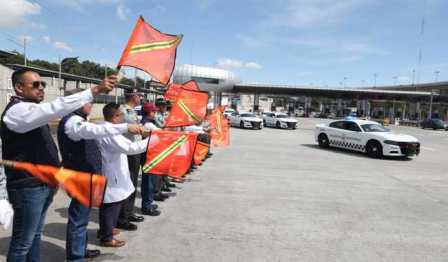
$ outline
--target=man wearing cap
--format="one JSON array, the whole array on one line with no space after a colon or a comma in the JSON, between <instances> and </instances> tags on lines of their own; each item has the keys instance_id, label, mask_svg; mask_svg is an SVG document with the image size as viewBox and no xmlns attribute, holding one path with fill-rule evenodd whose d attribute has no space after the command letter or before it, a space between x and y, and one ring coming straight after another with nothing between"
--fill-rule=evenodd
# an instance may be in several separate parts
<instances>
[{"instance_id":1,"label":"man wearing cap","mask_svg":"<svg viewBox=\"0 0 448 262\"><path fill-rule=\"evenodd\" d=\"M65 97L59 97L51 102L41 103L44 98L46 82L42 81L38 73L29 69L19 69L12 74L12 83L16 94L6 107L1 118L0 134L2 141L2 158L8 160L29 162L37 164L60 166L60 162L56 145L51 135L48 123L53 120L66 115L92 101L95 96L101 93L111 92L117 82L117 75L112 75L103 80L99 85L73 95ZM8 196L14 210L13 227L7 261L40 261L40 242L47 210L51 203L56 190L25 171L20 171L9 168L5 168Z\"/></svg>"},{"instance_id":2,"label":"man wearing cap","mask_svg":"<svg viewBox=\"0 0 448 262\"><path fill-rule=\"evenodd\" d=\"M136 194L135 191L123 202L119 218L117 225L117 228L128 230L136 230L137 226L130 222L142 222L145 218L134 213L135 198ZM120 109L123 114L123 122L130 124L139 124L140 122L137 114L134 108L141 104L140 97L143 93L139 93L137 89L133 89L125 92L125 102L124 106ZM140 172L140 158L141 154L137 154L133 155L127 155L129 169L132 182L135 188L137 188L139 172ZM124 136L132 142L137 142L142 140L141 135L125 134Z\"/></svg>"},{"instance_id":3,"label":"man wearing cap","mask_svg":"<svg viewBox=\"0 0 448 262\"><path fill-rule=\"evenodd\" d=\"M147 174L143 173L142 176L141 188L142 204L141 208L143 215L156 216L160 215L160 211L156 209L159 207L153 203L154 199L154 193L156 184L156 180L160 177L154 174ZM147 102L142 106L143 116L141 122L146 130L152 131L160 129L156 126L155 121L155 115L158 110L156 106L153 103ZM146 154L144 153L141 157L141 165L144 166L146 159Z\"/></svg>"}]
</instances>

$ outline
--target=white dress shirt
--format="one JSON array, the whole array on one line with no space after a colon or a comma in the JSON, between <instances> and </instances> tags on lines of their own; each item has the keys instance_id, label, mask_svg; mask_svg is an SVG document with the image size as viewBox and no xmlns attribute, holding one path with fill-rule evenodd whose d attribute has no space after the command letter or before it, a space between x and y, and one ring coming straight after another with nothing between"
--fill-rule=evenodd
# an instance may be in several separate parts
<instances>
[{"instance_id":1,"label":"white dress shirt","mask_svg":"<svg viewBox=\"0 0 448 262\"><path fill-rule=\"evenodd\" d=\"M160 130L161 129L157 127L154 123L148 122L144 124L144 127L148 130L152 131L156 130Z\"/></svg>"},{"instance_id":2,"label":"white dress shirt","mask_svg":"<svg viewBox=\"0 0 448 262\"><path fill-rule=\"evenodd\" d=\"M87 121L79 115L74 115L68 119L65 124L65 133L71 140L75 141L79 141L83 139L97 139L109 136L113 136L122 134L127 133L128 129L128 123L118 124L104 124L106 123L99 124L91 123Z\"/></svg>"},{"instance_id":3,"label":"white dress shirt","mask_svg":"<svg viewBox=\"0 0 448 262\"><path fill-rule=\"evenodd\" d=\"M17 133L25 133L45 125L51 121L64 116L80 108L93 100L93 96L91 90L87 90L65 97L59 97L53 101L44 103L21 102L11 106L4 116L4 122L9 129Z\"/></svg>"},{"instance_id":4,"label":"white dress shirt","mask_svg":"<svg viewBox=\"0 0 448 262\"><path fill-rule=\"evenodd\" d=\"M131 180L128 164L127 155L133 155L145 152L148 144L148 138L137 142L133 142L121 135L110 137L106 137L98 140L100 149L102 156L102 169L103 173L108 179L106 190L104 198L104 203L112 203L122 201L131 195L135 190L135 189ZM112 123L106 122L105 125L113 125Z\"/></svg>"}]
</instances>

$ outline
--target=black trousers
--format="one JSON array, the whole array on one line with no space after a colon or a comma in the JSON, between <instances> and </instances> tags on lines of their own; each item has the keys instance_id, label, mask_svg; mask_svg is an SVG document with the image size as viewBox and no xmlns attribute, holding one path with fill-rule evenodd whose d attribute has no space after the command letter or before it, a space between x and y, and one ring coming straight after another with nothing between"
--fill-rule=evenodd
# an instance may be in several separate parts
<instances>
[{"instance_id":1,"label":"black trousers","mask_svg":"<svg viewBox=\"0 0 448 262\"><path fill-rule=\"evenodd\" d=\"M138 155L129 155L128 158L128 163L130 172L130 176L133 184L136 189L127 199L123 201L123 204L120 212L119 219L118 223L126 223L128 222L128 218L134 214L135 199L137 190L138 180L140 169L141 158L141 154L136 154Z\"/></svg>"},{"instance_id":2,"label":"black trousers","mask_svg":"<svg viewBox=\"0 0 448 262\"><path fill-rule=\"evenodd\" d=\"M121 208L122 208L123 201L118 201L120 202L107 203L103 203L103 204L100 209L99 216L100 221L99 222L100 226L100 230L99 234L101 242L102 241L109 241L113 240L113 229L116 227Z\"/></svg>"}]
</instances>

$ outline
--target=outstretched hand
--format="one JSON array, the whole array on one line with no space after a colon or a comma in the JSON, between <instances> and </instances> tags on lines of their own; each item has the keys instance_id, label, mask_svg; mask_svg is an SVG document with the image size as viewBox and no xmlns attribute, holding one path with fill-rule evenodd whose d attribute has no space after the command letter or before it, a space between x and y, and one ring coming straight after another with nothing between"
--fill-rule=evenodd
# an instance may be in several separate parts
<instances>
[{"instance_id":1,"label":"outstretched hand","mask_svg":"<svg viewBox=\"0 0 448 262\"><path fill-rule=\"evenodd\" d=\"M107 77L98 85L91 88L93 96L95 96L101 93L108 93L113 90L118 82L118 78L116 74L114 74Z\"/></svg>"}]
</instances>

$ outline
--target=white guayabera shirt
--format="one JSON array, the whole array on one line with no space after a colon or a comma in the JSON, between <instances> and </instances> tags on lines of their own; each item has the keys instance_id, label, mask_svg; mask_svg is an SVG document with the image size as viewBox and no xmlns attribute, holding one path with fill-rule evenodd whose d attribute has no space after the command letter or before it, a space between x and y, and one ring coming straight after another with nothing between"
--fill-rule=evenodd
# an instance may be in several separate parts
<instances>
[{"instance_id":1,"label":"white guayabera shirt","mask_svg":"<svg viewBox=\"0 0 448 262\"><path fill-rule=\"evenodd\" d=\"M130 177L127 155L133 155L145 152L148 144L148 138L140 141L133 142L122 135L118 135L116 136L103 138L98 140L99 146L102 156L102 170L108 181L104 198L104 203L112 203L122 201L131 195L135 190ZM106 122L107 125L112 125L112 123Z\"/></svg>"}]
</instances>

